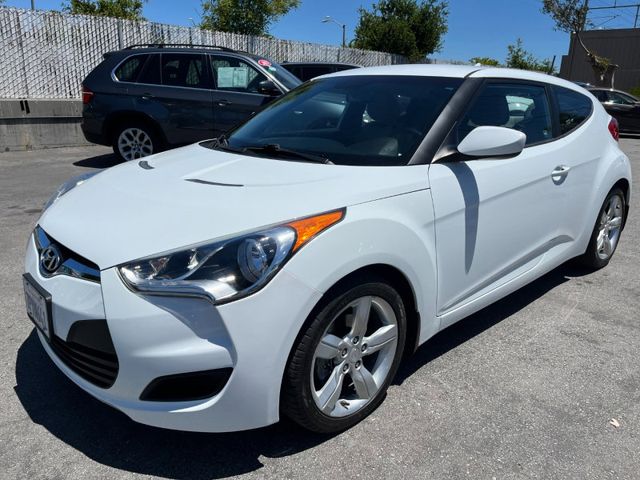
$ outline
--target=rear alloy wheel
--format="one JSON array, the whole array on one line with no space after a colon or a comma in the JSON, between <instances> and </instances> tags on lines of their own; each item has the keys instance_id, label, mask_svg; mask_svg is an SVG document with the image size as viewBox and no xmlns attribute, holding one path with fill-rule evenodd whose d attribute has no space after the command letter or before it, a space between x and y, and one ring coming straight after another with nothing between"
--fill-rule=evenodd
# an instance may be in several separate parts
<instances>
[{"instance_id":1,"label":"rear alloy wheel","mask_svg":"<svg viewBox=\"0 0 640 480\"><path fill-rule=\"evenodd\" d=\"M336 432L352 426L364 418L379 405L399 365L404 345L406 326L406 314L400 295L386 283L373 282L354 287L338 295L324 307L311 323L292 354L286 373L283 392L283 409L285 414L304 427L317 432Z\"/></svg>"},{"instance_id":2,"label":"rear alloy wheel","mask_svg":"<svg viewBox=\"0 0 640 480\"><path fill-rule=\"evenodd\" d=\"M129 161L139 159L153 154L159 152L159 142L157 137L152 130L146 125L139 124L137 125L128 125L120 128L114 137L113 148L116 155L120 160Z\"/></svg>"},{"instance_id":3,"label":"rear alloy wheel","mask_svg":"<svg viewBox=\"0 0 640 480\"><path fill-rule=\"evenodd\" d=\"M608 195L600 211L586 252L579 259L583 265L593 268L601 268L607 265L612 257L618 245L624 221L624 217L626 209L625 204L625 195L619 188L615 188Z\"/></svg>"}]
</instances>

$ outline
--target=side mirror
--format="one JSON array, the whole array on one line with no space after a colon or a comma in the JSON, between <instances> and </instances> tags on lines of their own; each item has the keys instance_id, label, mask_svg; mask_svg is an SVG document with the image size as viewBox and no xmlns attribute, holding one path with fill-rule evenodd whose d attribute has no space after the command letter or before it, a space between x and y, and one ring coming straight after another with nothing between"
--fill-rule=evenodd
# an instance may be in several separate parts
<instances>
[{"instance_id":1,"label":"side mirror","mask_svg":"<svg viewBox=\"0 0 640 480\"><path fill-rule=\"evenodd\" d=\"M282 95L282 93L272 80L265 80L260 82L257 89L258 93L269 96L278 96Z\"/></svg>"},{"instance_id":2,"label":"side mirror","mask_svg":"<svg viewBox=\"0 0 640 480\"><path fill-rule=\"evenodd\" d=\"M519 131L503 127L491 126L480 126L471 131L458 145L458 150L461 154L473 157L493 157L516 156L522 152L524 148L526 140L526 135Z\"/></svg>"}]
</instances>

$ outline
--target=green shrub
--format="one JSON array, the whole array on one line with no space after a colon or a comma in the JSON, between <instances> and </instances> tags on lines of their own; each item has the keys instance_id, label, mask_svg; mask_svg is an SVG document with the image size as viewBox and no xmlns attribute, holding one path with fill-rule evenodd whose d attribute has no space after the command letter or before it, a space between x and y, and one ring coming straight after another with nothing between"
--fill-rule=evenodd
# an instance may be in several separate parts
<instances>
[{"instance_id":1,"label":"green shrub","mask_svg":"<svg viewBox=\"0 0 640 480\"><path fill-rule=\"evenodd\" d=\"M635 96L636 97L640 98L640 86L636 86L636 87L630 89L629 92L631 94Z\"/></svg>"}]
</instances>

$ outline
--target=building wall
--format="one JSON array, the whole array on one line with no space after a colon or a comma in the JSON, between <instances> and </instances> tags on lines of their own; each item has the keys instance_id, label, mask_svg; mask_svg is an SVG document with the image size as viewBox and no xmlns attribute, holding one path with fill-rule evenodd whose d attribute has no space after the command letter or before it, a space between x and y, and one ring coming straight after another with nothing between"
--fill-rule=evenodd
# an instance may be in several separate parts
<instances>
[{"instance_id":1,"label":"building wall","mask_svg":"<svg viewBox=\"0 0 640 480\"><path fill-rule=\"evenodd\" d=\"M635 29L594 30L581 33L585 46L598 55L607 58L620 67L615 71L614 83L616 89L627 90L636 87L640 87L640 28ZM563 56L560 72L560 77L570 80L586 82L597 85L603 84L596 78L584 51L573 34L568 55ZM610 85L605 81L606 86Z\"/></svg>"}]
</instances>

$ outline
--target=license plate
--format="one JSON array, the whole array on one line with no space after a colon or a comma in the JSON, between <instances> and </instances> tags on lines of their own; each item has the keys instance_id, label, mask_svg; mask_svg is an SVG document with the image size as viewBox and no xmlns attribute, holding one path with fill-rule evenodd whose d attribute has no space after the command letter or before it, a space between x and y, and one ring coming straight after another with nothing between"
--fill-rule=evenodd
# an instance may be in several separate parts
<instances>
[{"instance_id":1,"label":"license plate","mask_svg":"<svg viewBox=\"0 0 640 480\"><path fill-rule=\"evenodd\" d=\"M49 341L52 334L52 324L51 319L52 315L51 300L51 295L47 292L35 282L30 274L24 274L23 281L26 309L29 317L40 331L44 334Z\"/></svg>"}]
</instances>

